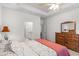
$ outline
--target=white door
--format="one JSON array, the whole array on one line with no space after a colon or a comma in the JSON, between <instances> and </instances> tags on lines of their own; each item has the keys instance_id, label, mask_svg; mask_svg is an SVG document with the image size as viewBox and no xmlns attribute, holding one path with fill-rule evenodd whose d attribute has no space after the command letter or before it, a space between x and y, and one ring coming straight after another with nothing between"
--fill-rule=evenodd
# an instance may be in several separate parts
<instances>
[{"instance_id":1,"label":"white door","mask_svg":"<svg viewBox=\"0 0 79 59\"><path fill-rule=\"evenodd\" d=\"M26 22L24 23L25 27L24 32L25 30L24 34L25 33L24 35L26 39L31 39L32 38L32 34L33 26L33 22Z\"/></svg>"}]
</instances>

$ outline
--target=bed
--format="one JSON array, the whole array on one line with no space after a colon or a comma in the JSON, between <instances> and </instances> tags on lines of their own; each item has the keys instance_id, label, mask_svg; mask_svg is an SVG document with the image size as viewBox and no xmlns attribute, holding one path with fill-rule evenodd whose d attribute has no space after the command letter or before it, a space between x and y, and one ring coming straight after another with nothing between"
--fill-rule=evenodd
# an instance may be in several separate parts
<instances>
[{"instance_id":1,"label":"bed","mask_svg":"<svg viewBox=\"0 0 79 59\"><path fill-rule=\"evenodd\" d=\"M48 47L34 40L26 40L25 42L13 41L12 40L11 44L8 42L4 40L3 41L1 44L0 42L0 56L56 56L57 55L55 51ZM4 41L5 41L6 42L4 42Z\"/></svg>"},{"instance_id":2,"label":"bed","mask_svg":"<svg viewBox=\"0 0 79 59\"><path fill-rule=\"evenodd\" d=\"M52 41L51 41L44 39L37 39L37 41L46 46L56 51L58 57L59 56L70 56L70 55L67 48L66 47L59 44L55 43Z\"/></svg>"},{"instance_id":3,"label":"bed","mask_svg":"<svg viewBox=\"0 0 79 59\"><path fill-rule=\"evenodd\" d=\"M8 42L4 40L2 40L4 41L0 43L0 56L69 56L69 54L66 48L64 48L58 45L53 44L54 47L49 46L52 45L50 41L42 40L44 39L30 40L26 39L24 42L14 41L16 40L10 41L8 41ZM58 52L57 47L60 48L60 49ZM46 43L47 41L47 45ZM56 46L56 47L55 48L55 46ZM59 46L60 47L58 47L58 46ZM63 55L63 53L64 53L64 54Z\"/></svg>"}]
</instances>

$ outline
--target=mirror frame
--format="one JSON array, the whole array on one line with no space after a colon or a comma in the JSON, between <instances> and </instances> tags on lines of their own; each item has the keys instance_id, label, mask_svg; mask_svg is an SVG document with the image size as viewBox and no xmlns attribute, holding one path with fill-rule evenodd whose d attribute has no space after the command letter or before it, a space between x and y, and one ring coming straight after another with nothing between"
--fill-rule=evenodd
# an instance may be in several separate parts
<instances>
[{"instance_id":1,"label":"mirror frame","mask_svg":"<svg viewBox=\"0 0 79 59\"><path fill-rule=\"evenodd\" d=\"M68 21L61 23L61 32L64 32L62 30L63 26L62 28L63 24L67 24L72 23L74 24L74 30L73 28L75 34L76 32L76 22L74 21ZM69 32L69 31L68 30L68 32Z\"/></svg>"}]
</instances>

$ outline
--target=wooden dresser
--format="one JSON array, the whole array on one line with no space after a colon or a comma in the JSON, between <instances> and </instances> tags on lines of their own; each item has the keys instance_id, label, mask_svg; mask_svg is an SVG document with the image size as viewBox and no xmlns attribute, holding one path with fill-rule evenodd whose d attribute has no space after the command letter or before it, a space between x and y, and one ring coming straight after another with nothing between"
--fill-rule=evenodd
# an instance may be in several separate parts
<instances>
[{"instance_id":1,"label":"wooden dresser","mask_svg":"<svg viewBox=\"0 0 79 59\"><path fill-rule=\"evenodd\" d=\"M66 32L64 32L60 33L56 32L56 43L63 45L70 49L74 51L79 52L79 35L74 33Z\"/></svg>"}]
</instances>

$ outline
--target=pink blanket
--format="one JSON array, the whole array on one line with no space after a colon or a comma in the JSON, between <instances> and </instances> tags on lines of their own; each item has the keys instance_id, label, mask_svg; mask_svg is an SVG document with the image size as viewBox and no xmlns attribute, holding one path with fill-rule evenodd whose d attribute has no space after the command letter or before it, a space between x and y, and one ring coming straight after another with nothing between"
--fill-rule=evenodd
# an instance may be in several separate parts
<instances>
[{"instance_id":1,"label":"pink blanket","mask_svg":"<svg viewBox=\"0 0 79 59\"><path fill-rule=\"evenodd\" d=\"M50 48L55 50L58 56L70 56L70 55L66 47L53 42L48 40L42 39L37 39L38 43L39 41L40 43L45 45Z\"/></svg>"}]
</instances>

